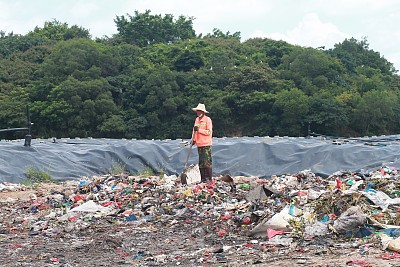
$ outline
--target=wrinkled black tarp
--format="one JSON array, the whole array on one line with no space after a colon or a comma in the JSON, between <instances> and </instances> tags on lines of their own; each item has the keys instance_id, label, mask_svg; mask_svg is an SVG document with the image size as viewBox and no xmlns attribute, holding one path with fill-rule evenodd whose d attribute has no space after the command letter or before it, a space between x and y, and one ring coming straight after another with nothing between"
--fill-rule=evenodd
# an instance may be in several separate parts
<instances>
[{"instance_id":1,"label":"wrinkled black tarp","mask_svg":"<svg viewBox=\"0 0 400 267\"><path fill-rule=\"evenodd\" d=\"M214 177L223 174L266 177L297 172L308 169L321 176L327 176L337 171L357 171L361 169L370 170L385 165L399 167L400 144L398 136L371 138L356 138L344 140L321 140L321 138L259 137L224 138L213 138L213 165ZM25 140L5 141L0 141L0 182L20 182L26 179L25 174L27 170L32 167L49 173L54 179L65 180L108 173L116 166L125 166L126 170L133 174L141 172L147 168L151 168L155 173L163 172L169 175L175 174L179 175L183 170L189 147L182 144L190 140L125 140L103 139L33 139L30 147L23 146ZM197 163L197 149L193 146L188 165Z\"/></svg>"}]
</instances>

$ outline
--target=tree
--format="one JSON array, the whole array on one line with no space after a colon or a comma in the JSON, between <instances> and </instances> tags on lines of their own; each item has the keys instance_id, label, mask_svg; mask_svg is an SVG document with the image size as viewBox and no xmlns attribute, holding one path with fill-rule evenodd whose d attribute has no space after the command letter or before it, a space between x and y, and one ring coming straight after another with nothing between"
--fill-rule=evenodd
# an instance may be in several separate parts
<instances>
[{"instance_id":1,"label":"tree","mask_svg":"<svg viewBox=\"0 0 400 267\"><path fill-rule=\"evenodd\" d=\"M0 56L5 58L9 58L12 55L17 52L24 52L28 50L37 46L42 46L49 45L51 42L48 40L38 37L30 36L28 35L24 36L20 35L8 34L9 35L4 35L0 37Z\"/></svg>"},{"instance_id":2,"label":"tree","mask_svg":"<svg viewBox=\"0 0 400 267\"><path fill-rule=\"evenodd\" d=\"M6 59L0 60L0 81L6 83L12 84L14 86L27 86L34 78L34 73L38 67L38 65L21 59L21 58L16 57L11 59Z\"/></svg>"},{"instance_id":3,"label":"tree","mask_svg":"<svg viewBox=\"0 0 400 267\"><path fill-rule=\"evenodd\" d=\"M102 136L112 138L121 138L125 137L125 133L127 129L127 127L123 118L121 115L112 115L107 119L99 126L99 130L102 135Z\"/></svg>"},{"instance_id":4,"label":"tree","mask_svg":"<svg viewBox=\"0 0 400 267\"><path fill-rule=\"evenodd\" d=\"M261 135L259 136L271 135L275 131L274 122L272 115L272 109L273 105L276 100L276 94L272 93L268 93L261 91L255 91L241 97L238 106L241 114L243 114L241 117L243 121L237 121L236 125L240 123L242 126L242 135Z\"/></svg>"},{"instance_id":5,"label":"tree","mask_svg":"<svg viewBox=\"0 0 400 267\"><path fill-rule=\"evenodd\" d=\"M263 63L267 64L272 68L277 68L281 63L283 56L291 53L295 48L295 46L281 40L278 41L266 38L251 38L243 43L243 49L246 54L250 57L257 63Z\"/></svg>"},{"instance_id":6,"label":"tree","mask_svg":"<svg viewBox=\"0 0 400 267\"><path fill-rule=\"evenodd\" d=\"M91 38L90 34L88 30L83 28L76 25L69 27L67 23L62 23L54 18L52 21L45 21L43 28L36 26L34 30L28 33L28 36L37 37L50 40L59 41L63 40L64 41L76 38L85 38L89 39Z\"/></svg>"},{"instance_id":7,"label":"tree","mask_svg":"<svg viewBox=\"0 0 400 267\"><path fill-rule=\"evenodd\" d=\"M371 68L372 67L364 66L358 66L357 68L356 66L356 71L357 75L353 77L352 84L354 88L362 94L363 93L374 90L385 90L389 89L389 82L385 82L385 76L381 74L380 70Z\"/></svg>"},{"instance_id":8,"label":"tree","mask_svg":"<svg viewBox=\"0 0 400 267\"><path fill-rule=\"evenodd\" d=\"M88 39L76 39L63 42L58 42L51 55L47 57L42 66L43 70L44 79L57 84L65 80L70 76L72 76L79 80L92 79L109 76L117 73L119 62L114 59L112 53L108 52L105 46Z\"/></svg>"},{"instance_id":9,"label":"tree","mask_svg":"<svg viewBox=\"0 0 400 267\"><path fill-rule=\"evenodd\" d=\"M160 15L151 15L151 10L147 10L143 13L136 11L134 16L127 14L127 17L118 15L114 21L116 23L118 34L124 42L142 47L157 43L169 43L178 40L183 40L193 38L195 37L195 32L193 29L193 22L194 18L190 17L180 16L175 22L173 15L167 14L163 17Z\"/></svg>"},{"instance_id":10,"label":"tree","mask_svg":"<svg viewBox=\"0 0 400 267\"><path fill-rule=\"evenodd\" d=\"M278 77L278 72L265 65L253 65L249 66L246 66L233 72L229 80L229 84L225 89L233 91L237 91L241 94L244 94L256 91L273 92L280 91L276 86L276 81Z\"/></svg>"},{"instance_id":11,"label":"tree","mask_svg":"<svg viewBox=\"0 0 400 267\"><path fill-rule=\"evenodd\" d=\"M264 38L254 38L241 43L240 33L223 32L216 28L204 37L196 35L193 29L193 18L181 16L176 19L171 15L152 15L148 9L144 14L136 11L133 16L128 15L115 17L118 33L109 38L105 37L91 40L88 30L54 20L37 27L25 36L0 31L0 123L19 125L24 119L23 113L14 114L14 104L23 111L23 105L29 104L34 125L32 135L44 137L84 136L122 138L190 138L194 113L189 109L201 102L206 104L215 122L215 136L268 135L305 135L309 123L313 132L330 135L354 136L365 134L397 133L400 129L399 111L400 81L390 63L376 52L369 49L366 40L347 39L330 50L319 50Z\"/></svg>"},{"instance_id":12,"label":"tree","mask_svg":"<svg viewBox=\"0 0 400 267\"><path fill-rule=\"evenodd\" d=\"M297 87L305 92L309 95L316 93L320 89L325 89L332 84L339 84L344 73L344 69L339 61L321 51L309 48L304 49L299 49L293 50L290 54L283 57L279 70L280 68L282 75L285 79L292 79Z\"/></svg>"},{"instance_id":13,"label":"tree","mask_svg":"<svg viewBox=\"0 0 400 267\"><path fill-rule=\"evenodd\" d=\"M371 90L364 94L356 106L352 118L352 124L355 129L358 130L361 135L387 134L393 131L393 126L398 130L399 112L398 96L394 93L390 91Z\"/></svg>"},{"instance_id":14,"label":"tree","mask_svg":"<svg viewBox=\"0 0 400 267\"><path fill-rule=\"evenodd\" d=\"M102 78L97 79L80 81L70 76L67 80L52 88L45 99L41 101L34 101L32 107L32 117L37 121L40 128L44 128L43 132L51 133L55 136L60 137L66 137L72 135L81 137L85 137L89 136L98 137L103 133L111 134L108 128L111 122L105 123L115 115L119 115L120 111L113 99L111 93L108 89L109 86L106 79ZM103 125L102 129L99 125Z\"/></svg>"},{"instance_id":15,"label":"tree","mask_svg":"<svg viewBox=\"0 0 400 267\"><path fill-rule=\"evenodd\" d=\"M216 28L214 28L212 33L209 33L202 38L214 38L231 39L235 39L240 41L241 37L240 34L241 34L240 32L236 32L232 34L228 31L229 32L224 33L220 30Z\"/></svg>"},{"instance_id":16,"label":"tree","mask_svg":"<svg viewBox=\"0 0 400 267\"><path fill-rule=\"evenodd\" d=\"M13 128L26 127L27 118L26 115L26 107L29 103L29 96L26 89L20 87L16 87L5 95L0 93L0 128Z\"/></svg>"},{"instance_id":17,"label":"tree","mask_svg":"<svg viewBox=\"0 0 400 267\"><path fill-rule=\"evenodd\" d=\"M284 90L276 94L276 100L273 105L273 114L276 132L281 135L304 136L305 134L305 127L307 124L307 115L309 111L309 100L307 95L303 92L296 88L290 90Z\"/></svg>"},{"instance_id":18,"label":"tree","mask_svg":"<svg viewBox=\"0 0 400 267\"><path fill-rule=\"evenodd\" d=\"M190 49L197 49L198 52L200 52L204 59L205 67L219 74L231 71L240 66L244 66L252 63L250 59L248 59L238 51L241 51L241 46L240 39L234 38L205 38L207 39L202 39L196 43L197 42L190 42L195 44Z\"/></svg>"},{"instance_id":19,"label":"tree","mask_svg":"<svg viewBox=\"0 0 400 267\"><path fill-rule=\"evenodd\" d=\"M381 57L379 53L369 49L369 45L366 37L359 41L354 38L346 39L341 43L335 44L333 49L326 51L331 55L339 59L347 69L349 72L354 73L356 72L356 67L361 66L366 66L370 67L374 69L379 69L383 75L389 75L393 74L397 72L393 66L393 64L389 62L383 57Z\"/></svg>"},{"instance_id":20,"label":"tree","mask_svg":"<svg viewBox=\"0 0 400 267\"><path fill-rule=\"evenodd\" d=\"M283 89L278 86L278 72L263 64L255 64L235 69L229 77L228 84L224 87L225 94L223 98L226 104L229 108L232 114L235 114L233 119L235 123L232 123L236 135L251 135L256 133L260 135L267 135L273 132L275 128L271 127L272 121L271 116L271 108L275 100L275 93Z\"/></svg>"},{"instance_id":21,"label":"tree","mask_svg":"<svg viewBox=\"0 0 400 267\"><path fill-rule=\"evenodd\" d=\"M166 138L169 136L180 134L170 126L178 119L176 118L181 112L182 106L185 105L184 97L180 91L176 79L176 74L164 67L159 69L143 70L143 76L138 80L132 81L130 89L124 93L124 97L125 101L123 105L128 112L123 116L129 123L129 127L136 135L139 134L143 137L152 136L158 138ZM137 123L141 127L135 127Z\"/></svg>"},{"instance_id":22,"label":"tree","mask_svg":"<svg viewBox=\"0 0 400 267\"><path fill-rule=\"evenodd\" d=\"M204 62L199 53L190 51L191 50L185 50L184 52L179 55L174 64L176 70L180 71L184 71L197 70L203 66L204 66Z\"/></svg>"},{"instance_id":23,"label":"tree","mask_svg":"<svg viewBox=\"0 0 400 267\"><path fill-rule=\"evenodd\" d=\"M308 121L310 125L310 131L320 134L337 136L342 134L341 131L342 127L349 124L349 115L346 110L342 102L341 102L331 94L326 91L322 91L316 94L315 94L309 98L309 110Z\"/></svg>"}]
</instances>

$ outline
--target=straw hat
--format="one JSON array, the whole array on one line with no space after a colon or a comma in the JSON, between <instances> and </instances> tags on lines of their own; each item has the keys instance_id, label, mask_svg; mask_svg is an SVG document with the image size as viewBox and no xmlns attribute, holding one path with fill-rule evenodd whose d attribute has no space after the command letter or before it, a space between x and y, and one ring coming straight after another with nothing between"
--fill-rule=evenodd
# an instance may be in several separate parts
<instances>
[{"instance_id":1,"label":"straw hat","mask_svg":"<svg viewBox=\"0 0 400 267\"><path fill-rule=\"evenodd\" d=\"M198 107L192 108L193 111L202 111L206 113L209 113L206 109L204 104L200 103L196 106Z\"/></svg>"}]
</instances>

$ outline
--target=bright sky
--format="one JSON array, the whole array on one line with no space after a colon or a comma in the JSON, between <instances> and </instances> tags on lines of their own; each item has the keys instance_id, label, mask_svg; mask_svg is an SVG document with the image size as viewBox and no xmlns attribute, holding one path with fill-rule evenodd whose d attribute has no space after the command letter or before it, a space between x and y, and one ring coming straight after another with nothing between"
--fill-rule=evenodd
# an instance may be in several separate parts
<instances>
[{"instance_id":1,"label":"bright sky","mask_svg":"<svg viewBox=\"0 0 400 267\"><path fill-rule=\"evenodd\" d=\"M400 1L394 0L241 0L95 0L0 0L0 30L17 34L25 34L33 30L35 26L43 27L45 21L57 20L70 26L77 25L89 30L93 37L110 36L118 32L114 22L115 17L128 14L133 15L135 10L143 13L147 8L154 15L172 14L176 19L181 15L188 17L194 17L194 28L197 34L204 34L211 33L214 27L224 32L241 32L242 41L255 37L266 37L278 40L284 40L292 44L317 48L321 46L332 48L335 43L341 42L346 38L354 37L359 40L366 36L369 44L369 48L380 53L400 71Z\"/></svg>"}]
</instances>

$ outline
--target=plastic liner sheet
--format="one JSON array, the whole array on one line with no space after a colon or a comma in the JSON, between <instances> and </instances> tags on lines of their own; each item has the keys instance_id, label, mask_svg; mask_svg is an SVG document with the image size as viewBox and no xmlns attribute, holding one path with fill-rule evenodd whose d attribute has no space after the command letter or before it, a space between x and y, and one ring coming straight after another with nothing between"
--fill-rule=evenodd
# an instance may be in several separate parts
<instances>
[{"instance_id":1,"label":"plastic liner sheet","mask_svg":"<svg viewBox=\"0 0 400 267\"><path fill-rule=\"evenodd\" d=\"M325 140L318 138L265 137L214 138L212 151L213 159L213 176L228 174L234 176L257 176L263 178L268 178L272 175L292 174L307 169L319 175L325 177L335 172L344 170L348 171L371 170L385 165L399 168L400 143L397 135L392 137L350 139L344 140ZM190 140L136 140L92 139L33 139L30 147L24 147L24 140L0 141L0 182L20 182L26 179L27 169L32 168L47 172L56 180L73 180L86 176L99 175L109 173L116 166L123 166L130 174L138 174L149 168L155 173L164 173L168 175L178 175L183 171L189 146L183 146ZM195 145L192 149L188 164L196 164L199 159Z\"/></svg>"}]
</instances>

